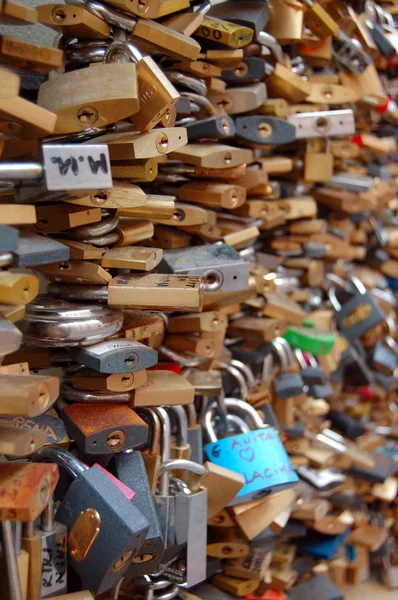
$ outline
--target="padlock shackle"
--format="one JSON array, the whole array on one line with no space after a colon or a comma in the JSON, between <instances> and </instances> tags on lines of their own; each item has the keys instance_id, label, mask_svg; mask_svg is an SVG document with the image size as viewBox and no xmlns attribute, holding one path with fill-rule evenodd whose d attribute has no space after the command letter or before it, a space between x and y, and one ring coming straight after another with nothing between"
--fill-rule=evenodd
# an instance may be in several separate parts
<instances>
[{"instance_id":1,"label":"padlock shackle","mask_svg":"<svg viewBox=\"0 0 398 600\"><path fill-rule=\"evenodd\" d=\"M172 361L177 363L181 366L186 367L195 367L201 365L205 359L202 357L195 357L189 358L178 353L172 350L161 344L158 348L158 352L164 356Z\"/></svg>"},{"instance_id":2,"label":"padlock shackle","mask_svg":"<svg viewBox=\"0 0 398 600\"><path fill-rule=\"evenodd\" d=\"M262 420L256 409L249 404L243 400L231 398L226 398L225 401L226 408L229 410L235 411L251 419L252 423L254 429L264 428L266 426Z\"/></svg>"},{"instance_id":3,"label":"padlock shackle","mask_svg":"<svg viewBox=\"0 0 398 600\"><path fill-rule=\"evenodd\" d=\"M240 370L239 370L231 364L227 363L222 365L220 369L226 371L235 378L239 385L240 391L242 398L246 397L248 390L248 386L244 377Z\"/></svg>"},{"instance_id":4,"label":"padlock shackle","mask_svg":"<svg viewBox=\"0 0 398 600\"><path fill-rule=\"evenodd\" d=\"M157 414L161 422L162 428L161 446L162 448L162 462L166 462L170 460L171 448L171 428L170 419L168 414L164 407L157 407L153 409ZM161 496L167 496L169 488L169 472L165 471L159 478L159 488Z\"/></svg>"},{"instance_id":5,"label":"padlock shackle","mask_svg":"<svg viewBox=\"0 0 398 600\"><path fill-rule=\"evenodd\" d=\"M193 461L188 460L184 459L172 459L161 463L159 470L159 477L165 473L175 470L179 470L188 471L200 476L206 475L206 468L202 465Z\"/></svg>"},{"instance_id":6,"label":"padlock shackle","mask_svg":"<svg viewBox=\"0 0 398 600\"><path fill-rule=\"evenodd\" d=\"M293 353L289 354L286 346L287 342L281 337L277 337L271 342L271 346L273 347L276 352L279 359L282 373L286 373L289 367L293 361Z\"/></svg>"},{"instance_id":7,"label":"padlock shackle","mask_svg":"<svg viewBox=\"0 0 398 600\"><path fill-rule=\"evenodd\" d=\"M42 462L55 463L62 467L75 479L80 475L87 471L90 468L86 466L72 454L64 449L51 446L45 446L40 449L30 457L30 460L34 462Z\"/></svg>"},{"instance_id":8,"label":"padlock shackle","mask_svg":"<svg viewBox=\"0 0 398 600\"><path fill-rule=\"evenodd\" d=\"M332 305L332 306L336 312L340 312L342 310L342 306L338 300L337 299L336 292L336 288L333 286L331 286L328 292L328 297Z\"/></svg>"},{"instance_id":9,"label":"padlock shackle","mask_svg":"<svg viewBox=\"0 0 398 600\"><path fill-rule=\"evenodd\" d=\"M271 353L264 355L261 378L262 381L266 380L272 375L273 363L273 358L272 353Z\"/></svg>"},{"instance_id":10,"label":"padlock shackle","mask_svg":"<svg viewBox=\"0 0 398 600\"><path fill-rule=\"evenodd\" d=\"M165 407L167 411L171 411L175 415L177 422L177 435L178 445L181 446L188 444L188 419L187 414L184 409L182 405L171 405Z\"/></svg>"},{"instance_id":11,"label":"padlock shackle","mask_svg":"<svg viewBox=\"0 0 398 600\"><path fill-rule=\"evenodd\" d=\"M198 14L202 14L204 15L208 13L212 6L210 0L203 0L199 2L191 2L191 9L190 9L185 12L192 12Z\"/></svg>"},{"instance_id":12,"label":"padlock shackle","mask_svg":"<svg viewBox=\"0 0 398 600\"><path fill-rule=\"evenodd\" d=\"M153 454L160 454L161 450L161 445L162 425L159 416L155 410L151 408L147 407L137 407L136 411L138 415L146 417L150 420L151 428L151 443L149 444L150 452Z\"/></svg>"},{"instance_id":13,"label":"padlock shackle","mask_svg":"<svg viewBox=\"0 0 398 600\"><path fill-rule=\"evenodd\" d=\"M227 423L233 425L237 426L239 430L243 433L247 433L251 430L249 426L244 419L237 415L233 414L227 414Z\"/></svg>"},{"instance_id":14,"label":"padlock shackle","mask_svg":"<svg viewBox=\"0 0 398 600\"><path fill-rule=\"evenodd\" d=\"M132 32L136 26L137 20L123 12L118 11L95 0L84 0L87 9L93 14L110 25L119 29L123 29L129 32Z\"/></svg>"},{"instance_id":15,"label":"padlock shackle","mask_svg":"<svg viewBox=\"0 0 398 600\"><path fill-rule=\"evenodd\" d=\"M241 361L236 359L231 359L229 363L231 365L241 371L241 373L245 376L248 386L253 386L256 384L256 380L252 371L249 366L245 364Z\"/></svg>"},{"instance_id":16,"label":"padlock shackle","mask_svg":"<svg viewBox=\"0 0 398 600\"><path fill-rule=\"evenodd\" d=\"M277 62L282 63L283 61L283 51L281 46L278 42L275 37L266 32L262 31L257 36L256 40L260 45L265 46L270 49Z\"/></svg>"}]
</instances>

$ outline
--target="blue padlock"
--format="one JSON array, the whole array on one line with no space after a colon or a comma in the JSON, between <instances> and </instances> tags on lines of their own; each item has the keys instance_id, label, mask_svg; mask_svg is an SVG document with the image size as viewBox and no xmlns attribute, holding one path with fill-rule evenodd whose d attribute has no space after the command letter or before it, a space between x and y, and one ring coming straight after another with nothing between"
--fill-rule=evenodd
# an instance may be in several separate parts
<instances>
[{"instance_id":1,"label":"blue padlock","mask_svg":"<svg viewBox=\"0 0 398 600\"><path fill-rule=\"evenodd\" d=\"M214 422L217 412L217 403L212 404L205 414L203 425L205 431L210 441L205 447L207 458L213 463L241 474L245 479L245 484L229 506L257 499L293 486L298 482L298 478L290 462L289 458L276 430L264 424L256 410L243 400L228 398L224 402L227 409L233 413L237 413L249 420L252 428L249 432L218 439L214 426Z\"/></svg>"}]
</instances>

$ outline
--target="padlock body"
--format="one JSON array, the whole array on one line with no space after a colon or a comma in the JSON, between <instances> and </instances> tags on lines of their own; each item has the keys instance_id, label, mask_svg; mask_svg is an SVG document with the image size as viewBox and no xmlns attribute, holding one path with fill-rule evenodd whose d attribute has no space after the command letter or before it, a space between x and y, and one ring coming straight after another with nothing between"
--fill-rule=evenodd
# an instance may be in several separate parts
<instances>
[{"instance_id":1,"label":"padlock body","mask_svg":"<svg viewBox=\"0 0 398 600\"><path fill-rule=\"evenodd\" d=\"M334 160L331 153L315 152L313 153L306 153L304 159L304 179L308 182L324 182L329 181L333 178Z\"/></svg>"},{"instance_id":2,"label":"padlock body","mask_svg":"<svg viewBox=\"0 0 398 600\"><path fill-rule=\"evenodd\" d=\"M283 373L274 379L273 383L275 396L280 399L284 399L298 396L302 393L303 389L303 380L300 374L294 373Z\"/></svg>"},{"instance_id":3,"label":"padlock body","mask_svg":"<svg viewBox=\"0 0 398 600\"><path fill-rule=\"evenodd\" d=\"M266 428L252 431L236 436L221 439L216 442L212 442L206 445L205 451L209 460L214 463L241 474L245 480L245 484L230 505L238 504L263 497L270 494L292 486L296 483L298 479L276 430L270 426Z\"/></svg>"},{"instance_id":4,"label":"padlock body","mask_svg":"<svg viewBox=\"0 0 398 600\"><path fill-rule=\"evenodd\" d=\"M70 565L82 579L83 585L97 595L110 589L117 583L141 548L149 528L149 522L140 512L98 467L94 466L80 475L70 486L56 514L56 520L67 526L69 534L68 539L68 557ZM90 535L79 535L78 518L82 518L82 511L90 520Z\"/></svg>"},{"instance_id":5,"label":"padlock body","mask_svg":"<svg viewBox=\"0 0 398 600\"><path fill-rule=\"evenodd\" d=\"M157 572L160 564L164 549L164 544L155 503L151 491L142 454L139 452L132 452L127 454L123 453L118 454L114 459L114 473L120 481L135 491L134 503L140 511L145 516L149 523L149 529L148 533L136 559L133 559L125 577L129 578ZM148 558L152 555L151 559Z\"/></svg>"},{"instance_id":6,"label":"padlock body","mask_svg":"<svg viewBox=\"0 0 398 600\"><path fill-rule=\"evenodd\" d=\"M385 319L385 315L376 303L368 291L364 294L357 294L344 303L341 310L337 311L335 316L338 329L342 332L347 339L351 341L360 337Z\"/></svg>"},{"instance_id":7,"label":"padlock body","mask_svg":"<svg viewBox=\"0 0 398 600\"><path fill-rule=\"evenodd\" d=\"M168 118L170 122L166 126L173 126L171 109L180 97L177 91L150 56L146 56L137 63L137 75L139 87L139 94L140 108L139 112L133 115L132 120L138 129L142 133L149 131L163 119Z\"/></svg>"}]
</instances>

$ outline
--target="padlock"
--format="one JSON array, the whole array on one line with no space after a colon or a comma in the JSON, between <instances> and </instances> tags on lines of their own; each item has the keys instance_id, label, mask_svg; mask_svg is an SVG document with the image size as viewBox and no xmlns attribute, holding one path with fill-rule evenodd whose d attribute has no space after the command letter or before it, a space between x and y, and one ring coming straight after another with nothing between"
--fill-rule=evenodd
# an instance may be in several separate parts
<instances>
[{"instance_id":1,"label":"padlock","mask_svg":"<svg viewBox=\"0 0 398 600\"><path fill-rule=\"evenodd\" d=\"M61 449L48 447L43 449L34 456L35 460L41 462L47 460L62 465L74 479L57 510L56 519L68 528L68 560L73 569L82 579L83 585L92 589L94 593L105 591L114 586L127 570L132 560L139 552L149 528L149 523L141 513L111 481L97 465L91 468L86 467L71 454ZM108 549L106 555L102 552L104 541Z\"/></svg>"},{"instance_id":2,"label":"padlock","mask_svg":"<svg viewBox=\"0 0 398 600\"><path fill-rule=\"evenodd\" d=\"M150 56L143 57L140 51L129 42L127 45L130 59L136 64L139 94L140 108L135 113L131 113L133 122L139 131L143 133L152 129L161 121L164 126L172 125L172 108L180 97L177 91ZM105 61L112 61L111 53L113 49L111 44L105 56ZM119 50L116 44L116 52Z\"/></svg>"},{"instance_id":3,"label":"padlock","mask_svg":"<svg viewBox=\"0 0 398 600\"><path fill-rule=\"evenodd\" d=\"M212 422L216 413L217 404L213 404L210 409L206 412L203 424L204 430L210 441L205 448L205 452L211 461L227 468L231 466L233 470L245 476L245 485L230 504L232 505L263 497L273 492L279 491L294 484L298 480L291 466L286 453L274 429L265 426L257 412L245 402L238 400L224 399L226 407L238 411L249 418L254 429L248 434L243 434L228 438L218 439ZM261 455L260 463L251 465L252 461L258 461ZM263 466L269 464L269 468ZM259 429L263 430L258 434Z\"/></svg>"},{"instance_id":4,"label":"padlock","mask_svg":"<svg viewBox=\"0 0 398 600\"><path fill-rule=\"evenodd\" d=\"M43 511L53 494L59 478L58 466L50 464L43 464L39 465L29 462L24 463L14 461L12 462L5 462L0 464L0 490L2 493L0 505L0 518L5 521L9 520L16 521L26 522L35 520Z\"/></svg>"},{"instance_id":5,"label":"padlock","mask_svg":"<svg viewBox=\"0 0 398 600\"><path fill-rule=\"evenodd\" d=\"M157 352L138 342L120 339L113 341L105 341L85 347L76 347L73 351L73 359L99 372L112 373L129 373L143 370L156 364L158 356Z\"/></svg>"},{"instance_id":6,"label":"padlock","mask_svg":"<svg viewBox=\"0 0 398 600\"><path fill-rule=\"evenodd\" d=\"M36 302L28 304L24 319L20 323L25 336L25 341L29 344L40 347L53 346L69 346L88 343L92 344L100 341L116 333L122 327L123 317L121 312L95 305L77 306L64 301L54 299L44 296L39 296Z\"/></svg>"},{"instance_id":7,"label":"padlock","mask_svg":"<svg viewBox=\"0 0 398 600\"><path fill-rule=\"evenodd\" d=\"M351 297L342 306L338 300L335 288L332 287L329 292L331 301L336 312L335 315L337 325L347 339L352 340L356 339L365 333L384 319L384 314L373 298L370 292L367 291L365 287L356 277L351 278L351 290L349 293Z\"/></svg>"},{"instance_id":8,"label":"padlock","mask_svg":"<svg viewBox=\"0 0 398 600\"><path fill-rule=\"evenodd\" d=\"M276 398L283 400L299 396L303 391L304 382L300 374L288 372L289 366L293 365L294 359L293 353L289 345L284 338L278 337L272 343L272 347L275 349L281 365L281 372L273 381L273 390Z\"/></svg>"},{"instance_id":9,"label":"padlock","mask_svg":"<svg viewBox=\"0 0 398 600\"><path fill-rule=\"evenodd\" d=\"M85 455L96 455L113 454L141 447L147 442L148 429L144 421L128 406L121 404L104 404L74 403L62 409L62 417L69 434Z\"/></svg>"},{"instance_id":10,"label":"padlock","mask_svg":"<svg viewBox=\"0 0 398 600\"><path fill-rule=\"evenodd\" d=\"M313 183L316 182L323 182L331 180L333 173L334 164L333 157L330 151L330 141L327 139L322 141L318 139L312 139L307 142L307 147L304 159L304 177L305 181Z\"/></svg>"},{"instance_id":11,"label":"padlock","mask_svg":"<svg viewBox=\"0 0 398 600\"><path fill-rule=\"evenodd\" d=\"M59 393L59 380L55 377L49 377L38 375L29 375L27 376L7 374L1 376L2 386L0 392L0 413L3 415L16 415L30 417L38 416L48 410L58 397Z\"/></svg>"},{"instance_id":12,"label":"padlock","mask_svg":"<svg viewBox=\"0 0 398 600\"><path fill-rule=\"evenodd\" d=\"M313 398L327 398L334 395L334 392L322 367L319 365L314 356L308 353L305 356L301 350L297 349L295 351L295 355L301 367L301 375L306 386L308 386L308 394ZM306 357L309 362L307 365Z\"/></svg>"},{"instance_id":13,"label":"padlock","mask_svg":"<svg viewBox=\"0 0 398 600\"><path fill-rule=\"evenodd\" d=\"M90 126L102 126L130 116L139 110L139 95L137 83L137 73L135 65L130 63L124 64L111 64L97 65L95 69L90 68L72 71L59 76L43 84L40 89L38 100L39 105L57 114L56 133L62 133L80 131ZM102 85L104 79L109 82L109 88Z\"/></svg>"},{"instance_id":14,"label":"padlock","mask_svg":"<svg viewBox=\"0 0 398 600\"><path fill-rule=\"evenodd\" d=\"M204 281L204 287L207 292L212 292L218 290L227 292L239 289L246 289L248 284L248 265L239 255L235 250L226 244L219 244L206 247L193 247L186 250L174 250L166 251L163 256L163 268L165 272L190 276L202 276Z\"/></svg>"},{"instance_id":15,"label":"padlock","mask_svg":"<svg viewBox=\"0 0 398 600\"><path fill-rule=\"evenodd\" d=\"M51 596L55 593L62 593L67 591L67 530L64 524L54 521L54 502L51 498L41 517L40 526L36 528L33 521L27 523L22 539L22 546L29 554L29 572L28 591L31 600L45 598Z\"/></svg>"},{"instance_id":16,"label":"padlock","mask_svg":"<svg viewBox=\"0 0 398 600\"><path fill-rule=\"evenodd\" d=\"M196 60L200 52L200 48L199 44L187 36L172 30L156 22L150 20L133 18L127 14L123 14L123 29L128 31L135 38L135 42L140 44L140 47L145 46L149 43L151 48L156 48L174 58ZM88 5L89 10L112 26L120 27L120 12L99 2L92 0L85 3ZM120 7L121 2L114 0L115 3Z\"/></svg>"},{"instance_id":17,"label":"padlock","mask_svg":"<svg viewBox=\"0 0 398 600\"><path fill-rule=\"evenodd\" d=\"M386 375L392 375L397 367L398 365L398 357L396 353L388 346L379 340L371 350L369 356L369 363L372 368L381 372Z\"/></svg>"},{"instance_id":18,"label":"padlock","mask_svg":"<svg viewBox=\"0 0 398 600\"><path fill-rule=\"evenodd\" d=\"M176 538L176 524L177 516L176 511L175 496L171 494L169 487L169 471L160 473L160 464L156 474L157 478L155 482L158 491L154 496L155 503L159 518L161 533L164 543L164 553L162 559L162 563L167 564L181 552L187 539L181 540ZM162 442L162 464L167 463L170 459L170 443L171 431L170 420L167 412L163 407L159 407L154 410L159 418L163 427Z\"/></svg>"},{"instance_id":19,"label":"padlock","mask_svg":"<svg viewBox=\"0 0 398 600\"><path fill-rule=\"evenodd\" d=\"M143 456L139 451L118 453L113 460L113 471L117 478L129 487L134 488L135 496L133 501L148 521L149 525L149 530L139 554L133 560L126 574L127 578L148 574L156 572L159 566L163 555L164 545L154 501L152 497L147 474L145 468L146 467Z\"/></svg>"},{"instance_id":20,"label":"padlock","mask_svg":"<svg viewBox=\"0 0 398 600\"><path fill-rule=\"evenodd\" d=\"M185 557L186 566L185 585L191 587L206 579L206 548L207 532L203 525L207 520L207 490L203 488L198 488L194 491L185 488L183 483L180 492L177 478L177 492L175 496L175 509L176 513L175 536L177 545L182 544L182 550ZM160 468L160 476L174 469L192 472L197 475L205 474L205 470L203 466L188 460L180 459L163 462Z\"/></svg>"}]
</instances>

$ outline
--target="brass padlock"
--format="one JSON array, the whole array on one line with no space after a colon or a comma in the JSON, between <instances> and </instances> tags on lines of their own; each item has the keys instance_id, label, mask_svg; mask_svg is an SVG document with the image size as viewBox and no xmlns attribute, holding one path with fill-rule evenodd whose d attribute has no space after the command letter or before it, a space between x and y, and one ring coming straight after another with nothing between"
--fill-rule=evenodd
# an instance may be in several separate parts
<instances>
[{"instance_id":1,"label":"brass padlock","mask_svg":"<svg viewBox=\"0 0 398 600\"><path fill-rule=\"evenodd\" d=\"M140 108L136 66L132 63L112 63L68 72L49 80L40 87L37 104L57 114L56 133L66 133L80 131L90 127L101 127L124 119L133 115Z\"/></svg>"}]
</instances>

